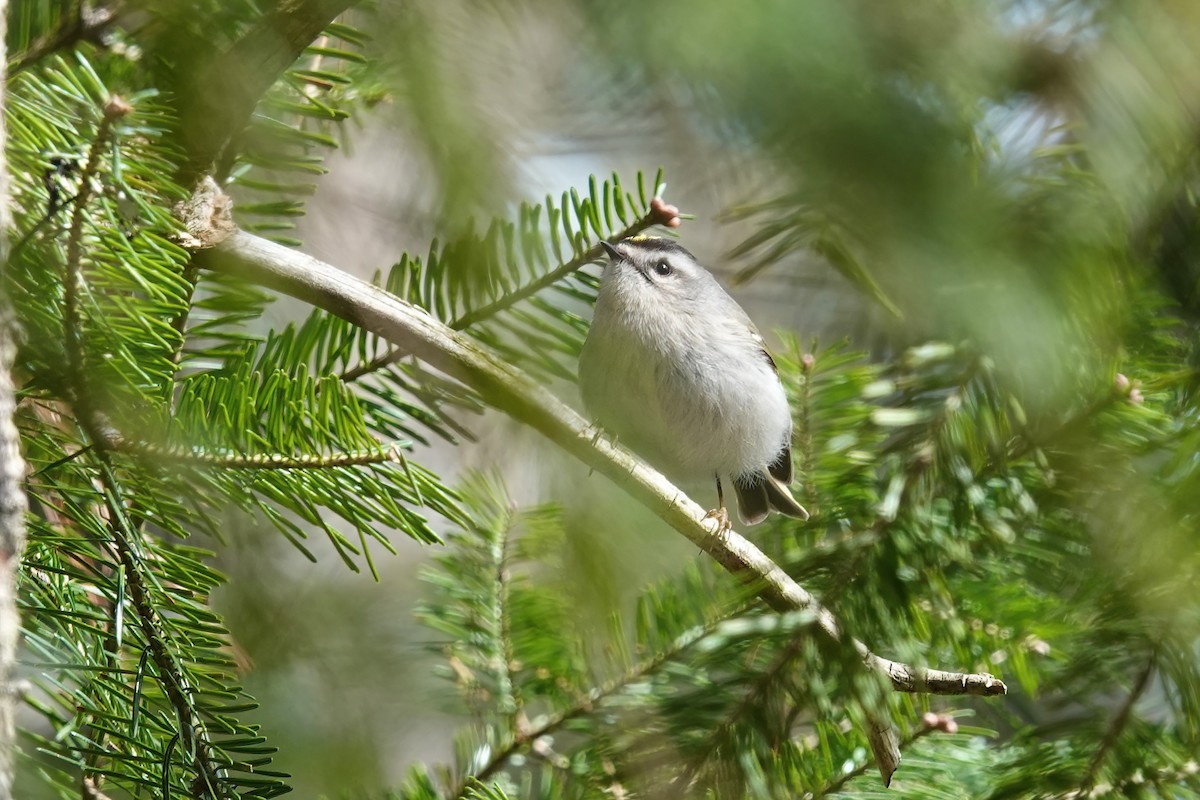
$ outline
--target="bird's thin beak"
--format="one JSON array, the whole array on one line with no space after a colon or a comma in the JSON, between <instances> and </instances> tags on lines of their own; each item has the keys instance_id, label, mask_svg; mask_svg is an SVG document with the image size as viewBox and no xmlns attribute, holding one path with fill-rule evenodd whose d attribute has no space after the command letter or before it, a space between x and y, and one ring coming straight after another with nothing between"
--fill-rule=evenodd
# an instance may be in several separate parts
<instances>
[{"instance_id":1,"label":"bird's thin beak","mask_svg":"<svg viewBox=\"0 0 1200 800\"><path fill-rule=\"evenodd\" d=\"M615 244L605 240L599 242L613 261L621 260L622 257Z\"/></svg>"}]
</instances>

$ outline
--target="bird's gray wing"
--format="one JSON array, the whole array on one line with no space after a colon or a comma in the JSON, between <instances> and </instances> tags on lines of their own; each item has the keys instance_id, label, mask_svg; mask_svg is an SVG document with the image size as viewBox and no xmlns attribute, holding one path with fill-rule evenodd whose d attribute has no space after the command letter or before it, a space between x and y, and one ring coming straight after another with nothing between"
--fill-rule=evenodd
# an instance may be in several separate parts
<instances>
[{"instance_id":1,"label":"bird's gray wing","mask_svg":"<svg viewBox=\"0 0 1200 800\"><path fill-rule=\"evenodd\" d=\"M785 486L789 486L793 479L793 467L792 463L790 442L784 444L784 446L773 462L768 465L768 471L773 478Z\"/></svg>"},{"instance_id":2,"label":"bird's gray wing","mask_svg":"<svg viewBox=\"0 0 1200 800\"><path fill-rule=\"evenodd\" d=\"M785 486L789 485L793 479L793 468L791 456L790 440L784 446L776 458L768 467L768 471L772 477L779 481ZM774 372L778 375L778 367L766 347L765 342L752 323L748 323L751 336L761 355L771 367Z\"/></svg>"},{"instance_id":3,"label":"bird's gray wing","mask_svg":"<svg viewBox=\"0 0 1200 800\"><path fill-rule=\"evenodd\" d=\"M767 349L765 341L754 324L743 314L744 320L752 345L758 349L761 355L767 362L771 366L772 370L778 374L778 368L773 358Z\"/></svg>"}]
</instances>

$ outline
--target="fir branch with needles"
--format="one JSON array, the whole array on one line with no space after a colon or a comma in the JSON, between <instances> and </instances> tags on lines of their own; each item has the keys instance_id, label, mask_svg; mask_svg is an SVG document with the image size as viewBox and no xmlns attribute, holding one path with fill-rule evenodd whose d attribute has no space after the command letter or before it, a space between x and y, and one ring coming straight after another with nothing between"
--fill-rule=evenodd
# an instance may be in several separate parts
<instances>
[{"instance_id":1,"label":"fir branch with needles","mask_svg":"<svg viewBox=\"0 0 1200 800\"><path fill-rule=\"evenodd\" d=\"M833 615L754 546L731 530L715 537L703 511L658 475L618 448L589 434L587 424L522 373L473 342L404 303L309 257L301 257L240 231L202 254L207 268L236 271L336 313L350 316L378 335L411 346L415 356L469 384L494 405L536 429L587 464L603 472L741 580L754 587L767 605L778 611L801 610L814 614L817 629L830 641L855 651L869 672L886 679L897 691L995 695L1007 692L1005 684L987 673L977 675L916 668L876 656L861 642L847 638ZM887 723L872 720L869 735L886 783L898 762L898 751Z\"/></svg>"},{"instance_id":2,"label":"fir branch with needles","mask_svg":"<svg viewBox=\"0 0 1200 800\"><path fill-rule=\"evenodd\" d=\"M81 175L81 188L75 204L68 236L64 285L64 330L72 395L80 425L96 448L96 464L110 521L111 548L128 584L131 600L164 689L180 722L182 736L196 776L193 788L197 796L220 800L226 796L212 749L211 737L189 695L190 690L175 656L177 647L167 636L158 611L150 597L142 562L133 545L142 537L128 517L120 485L109 459L107 445L93 400L94 393L88 384L80 296L86 292L87 284L82 269L82 239L85 216L100 166L100 157L118 120L132 112L132 107L119 97L111 97L104 106L102 116ZM169 764L163 764L164 776L169 772Z\"/></svg>"},{"instance_id":3,"label":"fir branch with needles","mask_svg":"<svg viewBox=\"0 0 1200 800\"><path fill-rule=\"evenodd\" d=\"M105 488L106 505L113 521L111 532L113 549L122 566L129 587L131 599L165 692L174 708L180 722L180 732L196 776L191 788L198 797L219 800L228 796L223 787L221 772L217 766L211 736L189 696L192 689L185 680L175 655L177 645L168 639L156 608L147 589L143 565L133 546L139 534L127 517L119 486L111 467L106 461L106 453L99 454L99 469ZM163 763L164 776L169 772L170 763Z\"/></svg>"},{"instance_id":4,"label":"fir branch with needles","mask_svg":"<svg viewBox=\"0 0 1200 800\"><path fill-rule=\"evenodd\" d=\"M490 780L509 765L513 757L543 737L550 736L581 717L602 713L604 703L659 671L666 665L702 643L706 637L738 612L734 611L688 631L650 657L630 667L619 675L589 690L585 696L569 707L545 716L535 725L530 725L512 736L479 769L468 775L464 775L457 785L448 789L447 796L454 798L466 798L472 786Z\"/></svg>"},{"instance_id":5,"label":"fir branch with needles","mask_svg":"<svg viewBox=\"0 0 1200 800\"><path fill-rule=\"evenodd\" d=\"M494 333L477 330L493 319L537 299L549 289L558 288L568 279L605 255L600 243L588 244L588 229L596 236L616 240L632 237L654 226L676 228L688 216L658 195L665 188L661 170L654 179L654 196L648 200L644 175L637 174L638 197L624 189L619 177L615 174L600 187L593 176L587 197L580 199L575 192L565 192L559 205L547 198L545 208L554 254L561 257L558 225L574 255L550 269L543 269L549 261L544 242L539 235L542 206L524 207L518 223L498 227L494 224L483 237L469 237L439 253L433 249L424 265L405 256L385 282L387 287L417 305L440 314L447 309L435 307L448 295L452 298L462 295L464 308L446 324L454 331L471 330L497 346L503 343ZM394 345L378 356L340 372L341 381L352 382L388 367L411 353L405 347ZM537 334L536 316L555 313L557 305L534 305L529 316L512 316L525 325L517 328L532 336ZM480 306L466 299L468 282L457 275L471 275L484 272L473 280L481 285L485 304ZM431 294L430 279L446 284L441 293ZM511 286L509 276L523 273L524 281ZM477 263L455 264L457 254ZM513 239L520 235L521 255L516 254ZM528 354L506 350L528 362ZM629 218L640 210L639 218Z\"/></svg>"},{"instance_id":6,"label":"fir branch with needles","mask_svg":"<svg viewBox=\"0 0 1200 800\"><path fill-rule=\"evenodd\" d=\"M408 443L397 443L367 451L304 455L265 454L241 455L198 450L184 450L155 446L118 436L106 431L107 444L113 449L135 456L165 463L184 463L224 469L251 470L323 470L391 463L407 466L401 447Z\"/></svg>"}]
</instances>

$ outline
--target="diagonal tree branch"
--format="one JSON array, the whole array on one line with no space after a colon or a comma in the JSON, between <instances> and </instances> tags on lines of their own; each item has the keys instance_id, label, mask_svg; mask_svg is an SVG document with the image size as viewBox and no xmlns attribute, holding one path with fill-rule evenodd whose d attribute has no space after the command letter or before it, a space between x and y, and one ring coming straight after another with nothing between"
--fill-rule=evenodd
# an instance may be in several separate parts
<instances>
[{"instance_id":1,"label":"diagonal tree branch","mask_svg":"<svg viewBox=\"0 0 1200 800\"><path fill-rule=\"evenodd\" d=\"M624 450L596 435L585 420L525 373L423 311L376 287L318 260L240 230L208 240L213 247L194 254L201 268L229 272L323 308L409 351L418 358L473 388L491 405L537 431L612 481L754 590L763 601L777 611L805 610L813 615L819 630L833 641L854 648L868 669L888 681L895 691L952 694L998 695L1007 692L1003 682L989 674L968 674L918 668L878 657L864 644L845 635L833 614L760 550L734 530L723 531L706 517L705 511L657 472ZM868 736L885 784L899 764L898 742L889 723L870 711Z\"/></svg>"},{"instance_id":2,"label":"diagonal tree branch","mask_svg":"<svg viewBox=\"0 0 1200 800\"><path fill-rule=\"evenodd\" d=\"M603 474L738 577L755 588L760 598L776 611L804 610L813 614L821 631L836 641L846 640L833 614L754 545L733 530L721 532L705 511L657 472L626 451L595 435L588 422L523 372L484 349L468 337L434 320L429 314L372 285L321 261L239 230L212 249L199 252L196 257L203 268L235 273L336 314L410 350L414 355L475 389L492 405L534 428L585 464ZM896 691L954 694L999 695L1006 691L1004 683L990 675L974 675L913 667L876 656L864 644L849 640L871 668L888 678Z\"/></svg>"}]
</instances>

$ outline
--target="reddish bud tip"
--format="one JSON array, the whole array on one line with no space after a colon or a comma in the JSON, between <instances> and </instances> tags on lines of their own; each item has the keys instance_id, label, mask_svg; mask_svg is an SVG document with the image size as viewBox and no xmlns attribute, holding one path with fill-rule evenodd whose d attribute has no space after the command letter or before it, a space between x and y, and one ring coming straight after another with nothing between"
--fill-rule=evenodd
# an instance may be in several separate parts
<instances>
[{"instance_id":1,"label":"reddish bud tip","mask_svg":"<svg viewBox=\"0 0 1200 800\"><path fill-rule=\"evenodd\" d=\"M668 227L673 228L679 227L681 223L679 207L666 203L662 198L655 196L650 205L651 215L655 223Z\"/></svg>"},{"instance_id":2,"label":"reddish bud tip","mask_svg":"<svg viewBox=\"0 0 1200 800\"><path fill-rule=\"evenodd\" d=\"M935 730L949 734L953 734L957 733L959 728L955 719L948 715L931 712L927 712L922 717L922 724L929 730L933 731Z\"/></svg>"},{"instance_id":3,"label":"reddish bud tip","mask_svg":"<svg viewBox=\"0 0 1200 800\"><path fill-rule=\"evenodd\" d=\"M815 357L810 353L806 353L801 356L800 363L802 370L806 373L810 373L813 369L815 365Z\"/></svg>"},{"instance_id":4,"label":"reddish bud tip","mask_svg":"<svg viewBox=\"0 0 1200 800\"><path fill-rule=\"evenodd\" d=\"M113 95L104 106L104 115L109 118L117 118L125 116L133 112L133 107L127 102L117 95Z\"/></svg>"}]
</instances>

